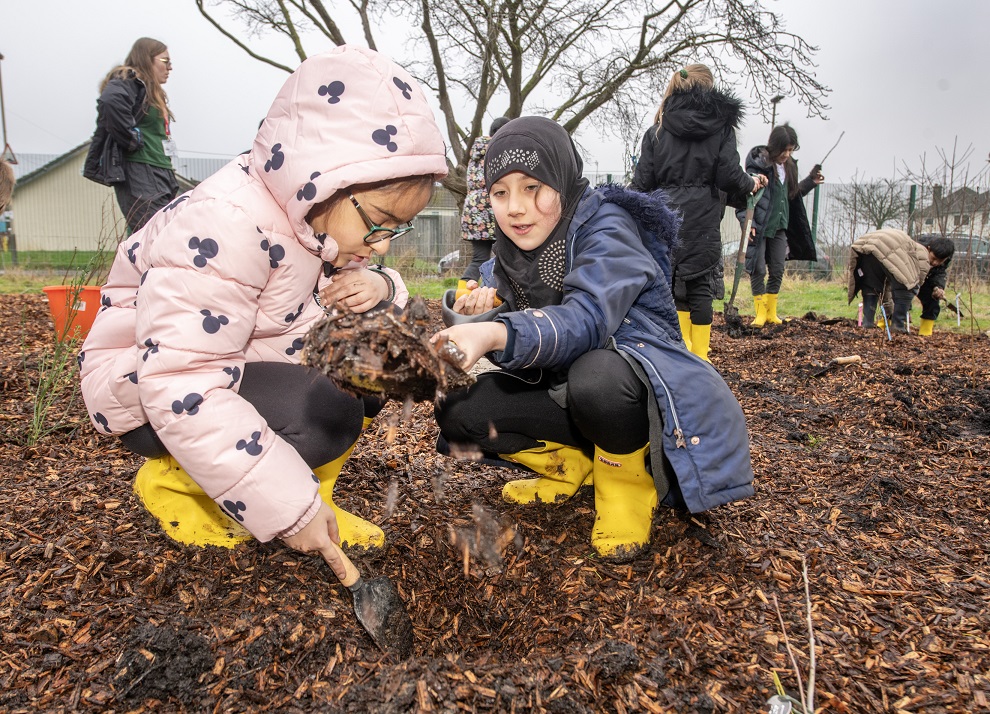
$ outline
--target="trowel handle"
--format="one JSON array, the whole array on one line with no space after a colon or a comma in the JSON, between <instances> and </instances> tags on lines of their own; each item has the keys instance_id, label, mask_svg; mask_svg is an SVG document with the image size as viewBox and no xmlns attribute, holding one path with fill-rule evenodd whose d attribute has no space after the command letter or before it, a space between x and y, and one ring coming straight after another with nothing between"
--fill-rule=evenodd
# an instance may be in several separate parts
<instances>
[{"instance_id":1,"label":"trowel handle","mask_svg":"<svg viewBox=\"0 0 990 714\"><path fill-rule=\"evenodd\" d=\"M334 551L337 557L343 562L345 570L345 576L340 579L341 584L349 588L355 584L361 578L361 574L356 567L340 547L331 541L330 544L330 550ZM325 553L324 558L329 566L330 562Z\"/></svg>"}]
</instances>

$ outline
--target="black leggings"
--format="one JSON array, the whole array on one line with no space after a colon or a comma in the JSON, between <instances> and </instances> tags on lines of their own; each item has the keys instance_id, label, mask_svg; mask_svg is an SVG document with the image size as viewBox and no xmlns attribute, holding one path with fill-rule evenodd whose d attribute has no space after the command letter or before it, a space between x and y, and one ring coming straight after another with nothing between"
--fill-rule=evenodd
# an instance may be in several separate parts
<instances>
[{"instance_id":1,"label":"black leggings","mask_svg":"<svg viewBox=\"0 0 990 714\"><path fill-rule=\"evenodd\" d=\"M317 468L340 456L353 445L360 435L363 417L373 417L384 407L384 401L370 397L359 399L340 391L329 378L313 368L288 363L257 362L245 364L239 395L253 405L271 428L293 446L310 468ZM148 458L161 458L169 453L149 423L121 436L120 440L127 449Z\"/></svg>"},{"instance_id":2,"label":"black leggings","mask_svg":"<svg viewBox=\"0 0 990 714\"><path fill-rule=\"evenodd\" d=\"M675 277L675 288L674 295L676 309L680 312L689 312L692 325L711 325L713 321L713 302L716 296L714 285L716 271L712 270L698 277L685 280ZM717 279L722 280L721 275L717 275Z\"/></svg>"},{"instance_id":3,"label":"black leggings","mask_svg":"<svg viewBox=\"0 0 990 714\"><path fill-rule=\"evenodd\" d=\"M590 452L595 444L608 452L616 454L630 453L644 446L649 439L647 404L649 392L623 357L613 350L594 350L577 359L568 371L566 408L559 407L547 390L553 385L550 377L528 381L507 372L490 372L479 375L477 383L467 390L453 392L435 408L436 418L446 442L459 445L476 445L489 454L511 454L538 446L541 440L578 447Z\"/></svg>"}]
</instances>

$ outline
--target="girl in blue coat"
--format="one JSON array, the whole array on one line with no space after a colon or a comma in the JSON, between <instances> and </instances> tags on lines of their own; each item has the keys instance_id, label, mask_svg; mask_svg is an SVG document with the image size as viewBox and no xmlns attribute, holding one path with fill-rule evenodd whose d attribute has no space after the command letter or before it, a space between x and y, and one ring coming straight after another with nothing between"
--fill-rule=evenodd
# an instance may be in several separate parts
<instances>
[{"instance_id":1,"label":"girl in blue coat","mask_svg":"<svg viewBox=\"0 0 990 714\"><path fill-rule=\"evenodd\" d=\"M435 409L443 441L460 447L478 447L487 457L522 464L539 477L506 483L502 497L513 503L557 503L568 500L583 484L594 484L596 517L590 541L601 557L628 561L649 545L653 514L659 502L697 513L753 494L748 438L742 409L716 370L684 347L669 285L671 244L677 234L678 220L659 193L641 194L614 185L591 189L582 175L582 162L564 128L547 118L525 117L508 122L491 141L485 163L486 179L497 224L494 262L486 264L488 283L455 301L445 315L450 326L433 337L436 342L451 340L462 350L466 369L485 354L502 369L482 374L471 389L449 394Z\"/></svg>"}]
</instances>

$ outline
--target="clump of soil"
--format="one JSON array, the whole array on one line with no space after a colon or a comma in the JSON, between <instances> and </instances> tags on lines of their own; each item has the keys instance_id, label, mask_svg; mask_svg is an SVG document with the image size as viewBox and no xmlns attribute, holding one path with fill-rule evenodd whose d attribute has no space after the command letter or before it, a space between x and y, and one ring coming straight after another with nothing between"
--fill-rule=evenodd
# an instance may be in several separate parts
<instances>
[{"instance_id":1,"label":"clump of soil","mask_svg":"<svg viewBox=\"0 0 990 714\"><path fill-rule=\"evenodd\" d=\"M135 628L128 636L127 647L118 659L113 680L118 699L140 701L151 698L165 702L171 698L187 705L195 702L200 695L198 682L203 675L212 669L214 661L209 642L199 634L165 625L158 626L149 622Z\"/></svg>"},{"instance_id":2,"label":"clump of soil","mask_svg":"<svg viewBox=\"0 0 990 714\"><path fill-rule=\"evenodd\" d=\"M427 401L454 389L470 386L476 380L457 366L464 357L454 343L446 341L436 347L430 343L430 315L425 301L413 297L405 311L398 314L390 309L379 309L367 313L335 312L314 326L305 339L302 362L327 374L338 387L356 394Z\"/></svg>"}]
</instances>

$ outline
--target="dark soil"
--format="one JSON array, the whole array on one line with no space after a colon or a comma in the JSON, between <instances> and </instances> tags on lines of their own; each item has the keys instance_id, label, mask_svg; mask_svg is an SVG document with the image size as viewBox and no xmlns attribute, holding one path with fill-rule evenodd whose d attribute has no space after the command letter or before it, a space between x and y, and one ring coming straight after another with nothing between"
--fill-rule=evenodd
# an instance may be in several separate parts
<instances>
[{"instance_id":1,"label":"dark soil","mask_svg":"<svg viewBox=\"0 0 990 714\"><path fill-rule=\"evenodd\" d=\"M135 501L130 484L141 461L91 429L80 403L59 399L46 424L53 430L32 447L26 446L41 358L51 352L53 330L43 296L0 296L0 711L608 712L766 712L775 672L792 697L800 691L788 644L805 688L809 680L808 590L815 638L814 687L819 712L976 712L990 709L990 568L989 564L990 339L937 332L932 339L867 335L845 320L800 319L730 340L716 323L712 358L748 414L757 496L689 520L658 512L650 552L628 565L611 565L596 558L588 543L595 507L590 488L558 507L521 507L501 502L500 487L516 473L436 455L431 405L390 404L360 441L338 484L339 503L381 524L389 541L384 555L355 559L366 576L387 576L396 585L414 624L415 654L402 662L378 650L355 619L352 598L322 562L275 543L201 549L171 543ZM833 365L833 357L861 355L860 364Z\"/></svg>"}]
</instances>

